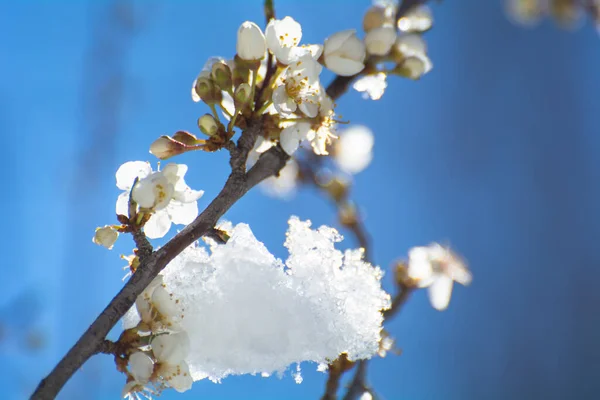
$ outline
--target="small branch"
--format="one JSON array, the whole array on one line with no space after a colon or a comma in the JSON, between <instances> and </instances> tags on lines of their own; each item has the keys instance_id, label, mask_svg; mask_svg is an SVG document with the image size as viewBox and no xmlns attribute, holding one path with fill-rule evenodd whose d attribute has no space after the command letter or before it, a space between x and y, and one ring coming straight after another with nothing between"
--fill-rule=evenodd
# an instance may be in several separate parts
<instances>
[{"instance_id":1,"label":"small branch","mask_svg":"<svg viewBox=\"0 0 600 400\"><path fill-rule=\"evenodd\" d=\"M275 13L274 4L273 0L265 0L264 6L264 10L266 22L268 24L270 20L275 18Z\"/></svg>"},{"instance_id":2,"label":"small branch","mask_svg":"<svg viewBox=\"0 0 600 400\"><path fill-rule=\"evenodd\" d=\"M360 360L358 363L355 374L351 383L346 393L343 398L343 400L351 400L358 399L364 392L368 390L366 383L366 376L368 361L366 360Z\"/></svg>"},{"instance_id":3,"label":"small branch","mask_svg":"<svg viewBox=\"0 0 600 400\"><path fill-rule=\"evenodd\" d=\"M386 320L396 315L400 310L415 289L415 287L409 287L402 285L399 292L392 300L391 307L383 312L384 317Z\"/></svg>"},{"instance_id":4,"label":"small branch","mask_svg":"<svg viewBox=\"0 0 600 400\"><path fill-rule=\"evenodd\" d=\"M109 340L105 340L100 343L97 350L97 353L99 353L117 356L120 354L120 347L118 343Z\"/></svg>"},{"instance_id":5,"label":"small branch","mask_svg":"<svg viewBox=\"0 0 600 400\"><path fill-rule=\"evenodd\" d=\"M137 248L138 249L137 254L141 263L147 260L151 255L153 251L153 247L148 240L144 232L140 229L135 229L132 233L133 238Z\"/></svg>"}]
</instances>

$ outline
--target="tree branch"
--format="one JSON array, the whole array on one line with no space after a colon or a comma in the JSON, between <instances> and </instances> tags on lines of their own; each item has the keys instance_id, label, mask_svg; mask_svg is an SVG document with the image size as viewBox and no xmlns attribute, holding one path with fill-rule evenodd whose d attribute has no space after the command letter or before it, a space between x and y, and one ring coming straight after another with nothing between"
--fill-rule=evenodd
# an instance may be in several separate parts
<instances>
[{"instance_id":1,"label":"tree branch","mask_svg":"<svg viewBox=\"0 0 600 400\"><path fill-rule=\"evenodd\" d=\"M232 171L220 193L197 218L174 237L164 246L150 255L146 260L142 260L140 265L130 279L46 378L42 380L31 398L36 399L54 399L64 385L81 366L93 355L105 349L105 339L109 332L122 317L133 305L140 294L168 263L184 250L188 246L211 230L223 214L255 185L267 177L278 174L280 169L285 165L285 160L280 149L272 149L262 156L246 176L245 165L248 154L262 128L260 121L254 121L242 134L231 160Z\"/></svg>"}]
</instances>

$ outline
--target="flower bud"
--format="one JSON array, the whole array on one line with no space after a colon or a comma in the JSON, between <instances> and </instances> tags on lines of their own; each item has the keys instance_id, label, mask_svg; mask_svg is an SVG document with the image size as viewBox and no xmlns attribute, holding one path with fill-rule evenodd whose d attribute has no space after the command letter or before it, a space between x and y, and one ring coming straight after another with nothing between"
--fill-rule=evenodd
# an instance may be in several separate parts
<instances>
[{"instance_id":1,"label":"flower bud","mask_svg":"<svg viewBox=\"0 0 600 400\"><path fill-rule=\"evenodd\" d=\"M212 78L216 84L221 90L228 91L232 88L232 74L231 70L228 65L224 62L215 62L212 67Z\"/></svg>"},{"instance_id":2,"label":"flower bud","mask_svg":"<svg viewBox=\"0 0 600 400\"><path fill-rule=\"evenodd\" d=\"M411 9L402 17L398 20L397 25L398 29L402 32L408 33L419 32L423 32L429 30L433 24L433 17L430 8L424 4Z\"/></svg>"},{"instance_id":3,"label":"flower bud","mask_svg":"<svg viewBox=\"0 0 600 400\"><path fill-rule=\"evenodd\" d=\"M103 246L110 250L113 246L117 239L119 235L117 231L110 226L106 225L108 226L100 227L96 228L95 234L92 240L95 244Z\"/></svg>"},{"instance_id":4,"label":"flower bud","mask_svg":"<svg viewBox=\"0 0 600 400\"><path fill-rule=\"evenodd\" d=\"M186 146L168 136L162 136L151 144L150 149L150 153L162 160L164 160L174 156L182 153L186 151Z\"/></svg>"},{"instance_id":5,"label":"flower bud","mask_svg":"<svg viewBox=\"0 0 600 400\"><path fill-rule=\"evenodd\" d=\"M234 93L234 102L236 110L243 110L251 102L252 90L249 84L245 83L241 83L236 89Z\"/></svg>"},{"instance_id":6,"label":"flower bud","mask_svg":"<svg viewBox=\"0 0 600 400\"><path fill-rule=\"evenodd\" d=\"M236 48L237 54L241 59L249 61L261 60L265 56L266 46L265 36L261 30L254 22L247 21L242 24L238 30Z\"/></svg>"},{"instance_id":7,"label":"flower bud","mask_svg":"<svg viewBox=\"0 0 600 400\"><path fill-rule=\"evenodd\" d=\"M381 26L383 27L376 28L368 32L365 37L365 41L367 52L372 55L381 56L387 55L390 51L396 40L396 32L394 28L390 26Z\"/></svg>"},{"instance_id":8,"label":"flower bud","mask_svg":"<svg viewBox=\"0 0 600 400\"><path fill-rule=\"evenodd\" d=\"M327 68L341 76L351 76L357 74L364 69L364 62L366 55L365 45L356 35L355 30L346 30L334 34L326 39L324 45L324 61Z\"/></svg>"},{"instance_id":9,"label":"flower bud","mask_svg":"<svg viewBox=\"0 0 600 400\"><path fill-rule=\"evenodd\" d=\"M218 88L210 77L203 76L199 76L195 82L194 89L199 98L207 104L212 104L219 103L222 99L222 94L220 89Z\"/></svg>"},{"instance_id":10,"label":"flower bud","mask_svg":"<svg viewBox=\"0 0 600 400\"><path fill-rule=\"evenodd\" d=\"M367 32L380 27L390 20L387 14L388 14L385 7L375 5L368 9L363 19L363 31Z\"/></svg>"},{"instance_id":11,"label":"flower bud","mask_svg":"<svg viewBox=\"0 0 600 400\"><path fill-rule=\"evenodd\" d=\"M197 122L199 127L202 132L208 136L213 136L217 134L219 130L219 125L215 119L211 114L205 114L199 118Z\"/></svg>"},{"instance_id":12,"label":"flower bud","mask_svg":"<svg viewBox=\"0 0 600 400\"><path fill-rule=\"evenodd\" d=\"M432 64L430 60L425 54L421 56L410 57L406 59L393 70L393 73L402 76L415 80L420 78L423 75L429 72L432 68Z\"/></svg>"}]
</instances>

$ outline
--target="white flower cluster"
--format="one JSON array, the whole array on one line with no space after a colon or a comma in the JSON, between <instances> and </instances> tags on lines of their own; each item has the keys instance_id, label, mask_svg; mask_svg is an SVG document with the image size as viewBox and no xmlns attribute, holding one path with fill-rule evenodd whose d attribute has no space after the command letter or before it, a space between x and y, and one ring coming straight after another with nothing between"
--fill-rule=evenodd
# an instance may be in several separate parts
<instances>
[{"instance_id":1,"label":"white flower cluster","mask_svg":"<svg viewBox=\"0 0 600 400\"><path fill-rule=\"evenodd\" d=\"M427 55L426 44L422 37L422 33L430 29L433 21L430 9L424 5L416 6L396 22L395 19L397 7L396 2L386 2L377 2L366 12L363 22L363 28L366 33L364 41L366 45L366 50L373 61L374 67L363 77L355 82L353 86L357 91L362 92L364 97L378 100L383 94L387 85L386 78L389 73L407 77L411 79L418 79L432 69L432 63ZM385 64L392 62L396 66L392 69L386 69Z\"/></svg>"},{"instance_id":2,"label":"white flower cluster","mask_svg":"<svg viewBox=\"0 0 600 400\"><path fill-rule=\"evenodd\" d=\"M123 395L132 399L138 398L140 393L159 393L166 388L172 388L180 392L189 391L193 382L186 359L190 350L190 338L182 326L184 315L184 309L172 293L168 292L163 281L163 275L158 275L138 298L134 307L125 317L125 325L139 336L140 347L130 354L127 361L127 382L123 390Z\"/></svg>"},{"instance_id":3,"label":"white flower cluster","mask_svg":"<svg viewBox=\"0 0 600 400\"><path fill-rule=\"evenodd\" d=\"M507 16L514 22L526 26L532 26L537 24L544 16L550 16L562 27L569 29L575 29L583 25L586 12L590 13L600 31L600 0L579 1L565 0L505 0Z\"/></svg>"},{"instance_id":4,"label":"white flower cluster","mask_svg":"<svg viewBox=\"0 0 600 400\"><path fill-rule=\"evenodd\" d=\"M428 293L430 301L433 307L438 310L445 310L448 306L451 296L454 281L464 285L470 284L472 276L464 262L453 252L448 248L436 243L433 243L425 247L415 247L409 251L408 276L416 283L417 287L424 288L428 288Z\"/></svg>"},{"instance_id":5,"label":"white flower cluster","mask_svg":"<svg viewBox=\"0 0 600 400\"><path fill-rule=\"evenodd\" d=\"M192 190L185 182L184 177L187 171L187 166L183 164L168 163L161 171L153 171L149 163L140 161L131 161L120 166L116 174L116 183L118 188L124 191L118 198L116 204L116 214L129 216L129 196L137 204L138 212L153 214L144 226L144 232L150 238L161 238L169 231L172 223L186 225L192 222L198 214L197 201L205 192Z\"/></svg>"},{"instance_id":6,"label":"white flower cluster","mask_svg":"<svg viewBox=\"0 0 600 400\"><path fill-rule=\"evenodd\" d=\"M303 222L294 217L290 221L285 245L291 253L284 264L273 256L255 237L247 225L238 223L226 244L211 243L211 253L203 247L189 247L169 264L162 273L161 277L128 314L124 321L125 329L149 325L153 331L185 331L189 339L181 340L177 353L183 356L194 381L206 378L216 381L233 374L262 374L283 373L289 365L306 361L325 364L346 352L350 359L367 359L378 352L383 318L381 311L390 306L389 296L381 289L382 270L363 261L361 250L349 250L343 253L335 249L334 244L343 238L333 229L325 226L313 231L309 222ZM177 306L184 310L183 317L174 320L148 319L147 315L179 315L168 292L177 293ZM150 343L156 359L156 340L164 336L159 336ZM176 335L170 333L164 340ZM153 304L149 308L147 299Z\"/></svg>"}]
</instances>

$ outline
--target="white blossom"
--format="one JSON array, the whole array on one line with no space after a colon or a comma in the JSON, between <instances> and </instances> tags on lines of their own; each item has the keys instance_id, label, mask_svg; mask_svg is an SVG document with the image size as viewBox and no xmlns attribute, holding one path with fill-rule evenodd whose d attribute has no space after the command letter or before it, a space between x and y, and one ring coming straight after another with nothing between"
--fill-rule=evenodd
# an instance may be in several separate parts
<instances>
[{"instance_id":1,"label":"white blossom","mask_svg":"<svg viewBox=\"0 0 600 400\"><path fill-rule=\"evenodd\" d=\"M312 45L298 46L302 37L302 30L300 24L291 17L287 16L280 20L271 20L267 26L265 32L267 47L280 63L288 65L302 57L308 55L315 59L320 57L323 48L319 45Z\"/></svg>"},{"instance_id":2,"label":"white blossom","mask_svg":"<svg viewBox=\"0 0 600 400\"><path fill-rule=\"evenodd\" d=\"M311 123L303 121L295 123L289 125L282 130L280 134L280 144L284 151L289 155L293 155L298 148L301 142L307 138L312 129Z\"/></svg>"},{"instance_id":3,"label":"white blossom","mask_svg":"<svg viewBox=\"0 0 600 400\"><path fill-rule=\"evenodd\" d=\"M138 161L132 161L121 165L116 174L118 188L124 191L117 199L116 208L116 213L128 216L130 191L133 199L143 209L153 214L144 226L144 231L149 238L161 238L168 232L172 223L186 225L193 221L198 214L197 201L205 192L192 190L185 182L184 176L187 171L187 166L183 164L167 164L162 171L152 171L149 163ZM132 191L132 185L137 177L138 181Z\"/></svg>"},{"instance_id":4,"label":"white blossom","mask_svg":"<svg viewBox=\"0 0 600 400\"><path fill-rule=\"evenodd\" d=\"M374 142L374 136L371 130L367 126L356 125L345 130L340 134L338 139L335 143L334 148L334 161L343 171L352 174L357 174L366 168L370 163L373 157L372 150Z\"/></svg>"},{"instance_id":5,"label":"white blossom","mask_svg":"<svg viewBox=\"0 0 600 400\"><path fill-rule=\"evenodd\" d=\"M326 67L337 74L343 76L351 76L356 74L364 69L364 63L366 55L366 51L365 44L356 35L356 31L352 29L335 33L325 40L323 53Z\"/></svg>"},{"instance_id":6,"label":"white blossom","mask_svg":"<svg viewBox=\"0 0 600 400\"><path fill-rule=\"evenodd\" d=\"M414 7L398 20L397 26L400 31L405 33L422 32L429 30L433 24L433 16L430 8L426 5L421 5Z\"/></svg>"},{"instance_id":7,"label":"white blossom","mask_svg":"<svg viewBox=\"0 0 600 400\"><path fill-rule=\"evenodd\" d=\"M118 238L119 234L113 227L107 225L105 226L96 228L95 234L92 239L93 243L103 246L110 250L113 248L114 244Z\"/></svg>"},{"instance_id":8,"label":"white blossom","mask_svg":"<svg viewBox=\"0 0 600 400\"><path fill-rule=\"evenodd\" d=\"M147 383L152 375L153 369L153 363L152 359L142 352L135 352L129 356L128 365L130 374L136 382L143 384Z\"/></svg>"},{"instance_id":9,"label":"white blossom","mask_svg":"<svg viewBox=\"0 0 600 400\"><path fill-rule=\"evenodd\" d=\"M360 78L353 84L353 88L359 92L362 92L365 99L369 98L373 100L379 100L383 95L387 86L386 74L383 71L378 73L364 76Z\"/></svg>"},{"instance_id":10,"label":"white blossom","mask_svg":"<svg viewBox=\"0 0 600 400\"><path fill-rule=\"evenodd\" d=\"M167 291L177 293L185 310L185 318L181 320L181 327L190 337L190 351L185 361L194 380L209 378L217 381L228 375L282 372L287 366L305 361L326 363L345 351L352 360L370 357L378 351L383 318L380 310L390 307L389 296L381 288L381 270L363 261L360 249L343 252L335 249L334 244L342 238L333 228L322 227L317 230L310 229L310 224L292 217L285 244L291 254L285 264L277 259L256 239L247 225L239 224L232 230L230 239L225 244L213 246L211 255L204 247L191 246L172 261L162 272Z\"/></svg>"},{"instance_id":11,"label":"white blossom","mask_svg":"<svg viewBox=\"0 0 600 400\"><path fill-rule=\"evenodd\" d=\"M167 385L179 392L184 392L192 388L193 380L188 365L184 360L176 364L162 363L158 363L157 373Z\"/></svg>"},{"instance_id":12,"label":"white blossom","mask_svg":"<svg viewBox=\"0 0 600 400\"><path fill-rule=\"evenodd\" d=\"M238 28L236 48L237 54L242 60L259 60L265 57L264 56L266 51L266 44L265 37L261 29L254 22L246 21Z\"/></svg>"},{"instance_id":13,"label":"white blossom","mask_svg":"<svg viewBox=\"0 0 600 400\"><path fill-rule=\"evenodd\" d=\"M151 345L153 354L158 362L165 363L174 364L174 365L178 364L186 358L189 352L190 346L189 337L185 331L175 333L159 335L152 340Z\"/></svg>"},{"instance_id":14,"label":"white blossom","mask_svg":"<svg viewBox=\"0 0 600 400\"><path fill-rule=\"evenodd\" d=\"M294 194L296 190L299 170L297 162L293 159L290 159L280 171L278 176L274 176L267 179L260 183L261 189L269 195L275 197L286 199L290 198Z\"/></svg>"},{"instance_id":15,"label":"white blossom","mask_svg":"<svg viewBox=\"0 0 600 400\"><path fill-rule=\"evenodd\" d=\"M426 247L418 247L412 248L409 252L408 276L415 281L418 287L427 287L430 301L434 308L441 311L447 308L451 297L453 282L455 281L463 285L469 285L472 279L472 276L464 262L451 250L436 243L433 243Z\"/></svg>"},{"instance_id":16,"label":"white blossom","mask_svg":"<svg viewBox=\"0 0 600 400\"><path fill-rule=\"evenodd\" d=\"M390 26L384 26L370 30L365 37L365 43L367 52L372 55L381 56L387 55L390 51L396 40L396 31L394 27Z\"/></svg>"},{"instance_id":17,"label":"white blossom","mask_svg":"<svg viewBox=\"0 0 600 400\"><path fill-rule=\"evenodd\" d=\"M273 104L276 110L284 115L289 115L293 113L298 109L309 118L315 117L319 112L321 93L321 86L319 80L319 75L322 69L321 65L317 62L310 55L306 55L289 65L278 79L278 85L273 92Z\"/></svg>"}]
</instances>

